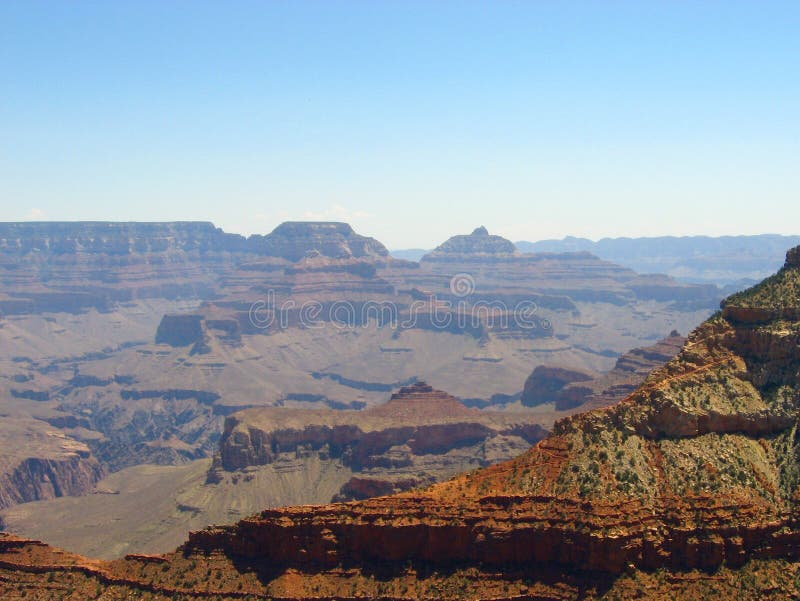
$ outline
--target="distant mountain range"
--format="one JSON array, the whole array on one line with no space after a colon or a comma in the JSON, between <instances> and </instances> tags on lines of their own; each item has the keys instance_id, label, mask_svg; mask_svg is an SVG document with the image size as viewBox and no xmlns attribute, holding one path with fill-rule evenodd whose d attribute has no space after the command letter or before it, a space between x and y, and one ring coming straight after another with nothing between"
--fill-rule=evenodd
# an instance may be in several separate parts
<instances>
[{"instance_id":1,"label":"distant mountain range","mask_svg":"<svg viewBox=\"0 0 800 601\"><path fill-rule=\"evenodd\" d=\"M635 238L605 238L595 242L585 238L567 237L561 240L544 240L536 242L517 242L517 247L524 252L550 252L587 251L604 259L617 263L641 273L663 273L687 282L698 283L712 283L722 286L734 286L738 288L757 282L772 273L783 264L786 249L800 244L800 236L766 235L712 237L706 236Z\"/></svg>"},{"instance_id":2,"label":"distant mountain range","mask_svg":"<svg viewBox=\"0 0 800 601\"><path fill-rule=\"evenodd\" d=\"M640 273L663 273L685 282L713 284L730 289L740 289L762 279L777 269L783 262L785 249L800 244L800 236L766 235L712 237L704 236L633 238L604 238L597 241L569 236L563 239L540 240L536 242L520 241L515 244L521 252L554 252L587 251L601 258L632 269ZM391 250L392 257L417 261L429 251L421 249Z\"/></svg>"}]
</instances>

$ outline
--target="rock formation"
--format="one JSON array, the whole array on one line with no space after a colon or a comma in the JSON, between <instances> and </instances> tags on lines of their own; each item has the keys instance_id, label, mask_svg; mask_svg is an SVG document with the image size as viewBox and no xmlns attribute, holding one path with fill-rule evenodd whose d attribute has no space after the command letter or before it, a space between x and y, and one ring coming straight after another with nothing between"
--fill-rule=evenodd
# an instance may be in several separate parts
<instances>
[{"instance_id":1,"label":"rock formation","mask_svg":"<svg viewBox=\"0 0 800 601\"><path fill-rule=\"evenodd\" d=\"M587 254L521 255L480 228L466 243L443 244L443 259L415 263L389 258L382 245L342 224L287 223L266 236L241 237L227 234L207 223L0 223L0 398L25 404L25 412L56 412L45 417L66 434L84 442L106 469L113 471L139 463L176 464L211 455L227 415L248 407L281 406L354 408L374 406L414 373L478 406L515 398L532 365L558 362L594 372L611 368L614 356L672 327L688 329L707 316L711 300L702 289L662 278L659 289L641 287L641 276ZM464 294L452 284L457 274L470 276L476 286ZM556 414L539 411L540 425L549 428Z\"/></svg>"},{"instance_id":2,"label":"rock formation","mask_svg":"<svg viewBox=\"0 0 800 601\"><path fill-rule=\"evenodd\" d=\"M167 222L163 223L119 222L23 222L19 223L0 223L0 282L4 287L4 293L0 298L0 314L22 314L47 311L79 312L92 308L108 311L116 302L145 298L176 298L185 297L207 299L215 295L223 279L234 272L240 264L254 261L260 257L271 257L292 263L313 254L334 259L358 258L389 259L387 249L377 240L356 234L347 223L289 222L279 225L271 234L246 237L227 233L206 222Z\"/></svg>"},{"instance_id":3,"label":"rock formation","mask_svg":"<svg viewBox=\"0 0 800 601\"><path fill-rule=\"evenodd\" d=\"M625 353L618 358L613 369L602 374L556 366L541 365L536 367L526 380L521 397L522 405L535 406L545 403L555 403L556 410L563 411L578 409L587 410L611 405L623 399L640 385L650 372L672 359L681 349L686 339L674 330L670 335L654 345L634 349Z\"/></svg>"},{"instance_id":4,"label":"rock formation","mask_svg":"<svg viewBox=\"0 0 800 601\"><path fill-rule=\"evenodd\" d=\"M800 563L800 467L796 436L800 390L800 274L794 250L780 272L754 288L726 300L721 311L692 332L679 354L647 378L640 388L615 406L559 420L552 435L518 458L420 490L353 503L268 510L234 525L193 532L180 552L153 559L134 557L115 563L94 562L59 553L40 544L6 537L0 545L0 592L16 594L20 585L35 595L56 587L94 587L117 600L137 589L159 599L175 595L217 596L226 599L253 595L289 599L597 599L797 598Z\"/></svg>"},{"instance_id":5,"label":"rock formation","mask_svg":"<svg viewBox=\"0 0 800 601\"><path fill-rule=\"evenodd\" d=\"M539 363L570 365L594 373L611 368L617 355L675 327L687 332L717 304L704 288L680 284L668 278L645 278L585 253L522 255L479 229L459 251L419 263L391 259L381 245L339 224L286 224L267 236L233 237L209 224L183 223L145 224L2 224L0 280L0 399L87 447L106 472L143 464L175 466L213 456L227 416L244 409L262 407L351 409L376 406L414 373L478 407L516 398L526 375ZM521 450L535 438L492 430L482 416L472 416L462 432L447 426L455 448L450 455L422 452L417 441L399 444L369 456L393 469L392 479L360 464L336 446L309 450L299 444L266 466L248 466L258 472L250 487L280 481L264 506L328 500L336 493L348 498L398 490L507 457ZM313 462L338 470L336 482L304 499L285 494ZM518 423L550 428L558 413L538 407ZM473 279L475 290L456 288L452 282L459 273ZM369 432L346 448L368 448ZM286 457L294 457L291 478L282 476ZM314 308L310 325L302 307ZM224 472L232 480L239 472Z\"/></svg>"},{"instance_id":6,"label":"rock formation","mask_svg":"<svg viewBox=\"0 0 800 601\"><path fill-rule=\"evenodd\" d=\"M519 253L514 244L510 241L500 236L490 235L485 227L480 226L469 235L457 235L450 238L439 246L427 256L428 261L432 258L446 255L505 254L515 255Z\"/></svg>"},{"instance_id":7,"label":"rock formation","mask_svg":"<svg viewBox=\"0 0 800 601\"><path fill-rule=\"evenodd\" d=\"M246 239L240 235L226 233L206 222L19 222L0 223L0 251L6 256L59 256L68 257L80 255L119 256L146 254L157 254L180 251L219 252L240 252L245 250Z\"/></svg>"},{"instance_id":8,"label":"rock formation","mask_svg":"<svg viewBox=\"0 0 800 601\"><path fill-rule=\"evenodd\" d=\"M35 419L4 416L0 430L3 440L3 453L0 459L0 510L15 504L64 496L79 496L89 493L104 475L104 470L92 455L87 445L67 436L54 427Z\"/></svg>"},{"instance_id":9,"label":"rock formation","mask_svg":"<svg viewBox=\"0 0 800 601\"><path fill-rule=\"evenodd\" d=\"M533 370L530 376L526 379L520 400L524 406L535 406L556 401L567 386L575 382L582 383L590 381L598 377L598 375L586 370L571 369L567 367L540 365Z\"/></svg>"},{"instance_id":10,"label":"rock formation","mask_svg":"<svg viewBox=\"0 0 800 601\"><path fill-rule=\"evenodd\" d=\"M546 431L538 422L540 417L532 413L484 412L467 408L455 398L422 382L402 388L386 403L363 411L299 410L268 408L247 410L227 417L220 445L220 457L209 479L219 481L223 475L220 470L231 472L254 466L293 461L299 456L315 455L353 471L355 476L340 489L337 499L360 498L404 490L435 482L458 472L484 466L516 456L545 435Z\"/></svg>"},{"instance_id":11,"label":"rock formation","mask_svg":"<svg viewBox=\"0 0 800 601\"><path fill-rule=\"evenodd\" d=\"M156 344L167 344L171 346L187 346L201 343L205 337L204 324L203 326L204 316L200 314L177 314L179 315L168 314L163 317L156 332L155 340Z\"/></svg>"},{"instance_id":12,"label":"rock formation","mask_svg":"<svg viewBox=\"0 0 800 601\"><path fill-rule=\"evenodd\" d=\"M79 312L94 308L108 312L115 303L144 298L208 297L213 293L218 275L231 266L236 256L248 253L245 237L223 232L210 223L196 222L153 223L89 222L26 222L22 223L0 223L0 281L8 298L0 300L0 314L23 314L37 312Z\"/></svg>"},{"instance_id":13,"label":"rock formation","mask_svg":"<svg viewBox=\"0 0 800 601\"><path fill-rule=\"evenodd\" d=\"M565 308L564 302L584 301L622 304L635 299L707 304L719 298L716 286L683 284L668 277L657 275L642 275L613 263L601 260L587 252L541 253L520 253L511 242L499 236L488 235L485 228L478 228L472 234L455 236L424 256L420 262L424 272L453 275L467 274L474 280L475 290L468 296L472 301L503 300L512 304L524 299L532 299L542 308Z\"/></svg>"},{"instance_id":14,"label":"rock formation","mask_svg":"<svg viewBox=\"0 0 800 601\"><path fill-rule=\"evenodd\" d=\"M349 224L334 222L285 222L277 227L269 234L265 236L255 235L248 239L248 245L258 254L280 257L295 262L315 252L324 257L337 258L388 257L388 251L381 243L374 239L356 234Z\"/></svg>"}]
</instances>

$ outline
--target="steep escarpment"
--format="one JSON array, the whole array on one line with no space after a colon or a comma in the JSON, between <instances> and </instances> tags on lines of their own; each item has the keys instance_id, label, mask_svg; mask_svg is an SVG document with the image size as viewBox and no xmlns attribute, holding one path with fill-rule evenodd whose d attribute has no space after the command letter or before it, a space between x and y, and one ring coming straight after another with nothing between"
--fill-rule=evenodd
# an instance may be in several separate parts
<instances>
[{"instance_id":1,"label":"steep escarpment","mask_svg":"<svg viewBox=\"0 0 800 601\"><path fill-rule=\"evenodd\" d=\"M537 366L526 380L521 399L522 405L533 406L554 402L556 410L563 411L579 408L585 410L612 405L621 400L631 393L642 383L649 373L671 359L679 352L687 339L674 330L670 335L654 345L633 349L625 353L618 358L613 369L603 374L597 374L567 367L543 365Z\"/></svg>"},{"instance_id":2,"label":"steep escarpment","mask_svg":"<svg viewBox=\"0 0 800 601\"><path fill-rule=\"evenodd\" d=\"M114 586L144 588L159 598L174 593L232 597L255 594L286 599L354 598L601 599L794 598L799 592L796 578L800 572L800 452L796 438L800 392L800 293L800 274L794 250L782 271L759 286L726 300L721 311L691 333L679 354L647 377L641 386L618 405L562 419L551 435L519 457L424 489L352 503L267 510L231 526L194 532L179 553L151 560L132 558L117 564L91 564L24 541L3 540L2 569L23 574L34 591L45 584L41 572L62 583L76 572L108 591ZM220 577L198 581L191 575L217 569ZM115 581L124 572L128 582Z\"/></svg>"},{"instance_id":3,"label":"steep escarpment","mask_svg":"<svg viewBox=\"0 0 800 601\"><path fill-rule=\"evenodd\" d=\"M96 484L104 475L104 470L92 455L87 445L65 435L55 428L39 420L5 416L0 427L4 443L3 455L0 461L0 510L24 502L67 496L78 496L90 493Z\"/></svg>"},{"instance_id":4,"label":"steep escarpment","mask_svg":"<svg viewBox=\"0 0 800 601\"><path fill-rule=\"evenodd\" d=\"M315 456L352 471L355 475L341 487L336 499L363 498L430 484L461 471L508 459L522 452L546 434L536 414L502 412L484 412L467 408L453 397L422 382L399 389L386 404L361 411L262 409L251 409L227 417L220 447L220 455L209 477L213 481L220 481L226 474L254 466L290 464L299 457Z\"/></svg>"},{"instance_id":5,"label":"steep escarpment","mask_svg":"<svg viewBox=\"0 0 800 601\"><path fill-rule=\"evenodd\" d=\"M30 254L69 256L79 254L108 255L122 256L140 253L160 253L172 250L226 251L235 252L243 250L245 238L239 235L226 233L207 222L8 222L0 224L0 250L7 256L26 256Z\"/></svg>"}]
</instances>

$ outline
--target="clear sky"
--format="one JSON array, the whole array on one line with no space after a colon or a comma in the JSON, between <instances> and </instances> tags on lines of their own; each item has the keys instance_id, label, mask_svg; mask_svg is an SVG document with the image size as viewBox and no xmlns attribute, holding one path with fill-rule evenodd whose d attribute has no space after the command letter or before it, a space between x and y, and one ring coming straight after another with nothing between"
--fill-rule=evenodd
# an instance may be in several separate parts
<instances>
[{"instance_id":1,"label":"clear sky","mask_svg":"<svg viewBox=\"0 0 800 601\"><path fill-rule=\"evenodd\" d=\"M800 233L800 2L602 1L470 1L266 2L6 0L0 3L0 220L210 220L233 233L267 232L286 219L342 219L393 248L428 247L480 225L517 241L574 235L590 237L674 234Z\"/></svg>"}]
</instances>

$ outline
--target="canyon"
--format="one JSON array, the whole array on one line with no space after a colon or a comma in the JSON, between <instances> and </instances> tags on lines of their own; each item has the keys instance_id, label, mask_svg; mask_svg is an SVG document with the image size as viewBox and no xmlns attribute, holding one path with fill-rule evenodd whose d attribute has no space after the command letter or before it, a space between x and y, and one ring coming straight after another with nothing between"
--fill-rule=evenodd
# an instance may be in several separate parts
<instances>
[{"instance_id":1,"label":"canyon","mask_svg":"<svg viewBox=\"0 0 800 601\"><path fill-rule=\"evenodd\" d=\"M417 262L395 259L381 243L339 222L285 223L269 234L246 237L229 234L208 223L75 223L0 224L0 395L7 445L0 458L0 477L5 484L2 517L8 526L107 556L129 551L160 551L175 545L189 528L240 518L261 508L351 498L406 489L511 457L539 438L558 419L576 411L548 403L531 406L521 403L524 381L538 365L562 365L593 374L605 374L628 349L651 345L675 329L686 332L710 314L721 295L715 286L683 284L665 276L645 276L585 253L520 253L511 242L482 229L450 239ZM246 422L263 410L277 424L295 414L317 425L371 422L394 390L423 380L478 411L458 417L475 437L446 439L457 446L435 457L406 450L402 432L368 469L354 462L346 449L371 438L366 429L331 457L311 439L289 448L280 460L235 468L220 463L227 448L226 420ZM78 518L81 501L106 506L107 531L130 544L99 549ZM141 502L138 483L150 482L170 501L151 517L171 524L160 534L126 510ZM35 431L36 446L12 445ZM34 517L46 509L59 520ZM214 472L223 478L215 484L206 481ZM71 495L89 495L71 506Z\"/></svg>"},{"instance_id":2,"label":"canyon","mask_svg":"<svg viewBox=\"0 0 800 601\"><path fill-rule=\"evenodd\" d=\"M109 599L122 599L134 592L150 599L176 598L375 599L605 599L792 598L798 595L800 523L797 506L800 481L796 435L800 382L800 250L789 251L783 269L757 286L724 299L720 310L693 330L677 355L645 378L642 384L618 404L558 419L549 435L521 456L429 486L389 496L337 504L267 509L229 526L214 526L193 532L177 551L156 556L133 555L117 561L99 562L6 534L0 541L0 589L8 599L56 594L71 600L91 590Z\"/></svg>"}]
</instances>

